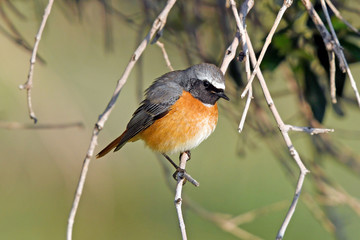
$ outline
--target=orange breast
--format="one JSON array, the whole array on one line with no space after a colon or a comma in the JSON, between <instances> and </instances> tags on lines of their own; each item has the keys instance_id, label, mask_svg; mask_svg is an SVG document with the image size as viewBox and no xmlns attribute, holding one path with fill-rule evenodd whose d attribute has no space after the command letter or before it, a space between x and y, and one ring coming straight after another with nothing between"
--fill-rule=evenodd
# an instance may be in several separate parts
<instances>
[{"instance_id":1,"label":"orange breast","mask_svg":"<svg viewBox=\"0 0 360 240\"><path fill-rule=\"evenodd\" d=\"M169 113L160 119L156 120L153 124L138 135L140 139L144 140L147 145L152 149L164 153L170 153L181 152L192 149L198 145L210 135L215 129L218 119L218 111L217 104L211 106L206 106L199 100L193 97L190 93L183 91L182 95L172 107Z\"/></svg>"}]
</instances>

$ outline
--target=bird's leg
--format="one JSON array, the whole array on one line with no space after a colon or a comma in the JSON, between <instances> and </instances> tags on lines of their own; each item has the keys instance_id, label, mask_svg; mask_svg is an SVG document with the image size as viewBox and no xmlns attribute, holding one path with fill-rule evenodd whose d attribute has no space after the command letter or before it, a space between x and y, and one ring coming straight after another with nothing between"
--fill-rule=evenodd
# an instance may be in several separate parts
<instances>
[{"instance_id":1,"label":"bird's leg","mask_svg":"<svg viewBox=\"0 0 360 240\"><path fill-rule=\"evenodd\" d=\"M191 154L190 150L187 150L183 153L186 153L188 156L187 162L188 161L191 159ZM182 154L180 154L179 159L180 160Z\"/></svg>"},{"instance_id":2,"label":"bird's leg","mask_svg":"<svg viewBox=\"0 0 360 240\"><path fill-rule=\"evenodd\" d=\"M174 162L167 154L163 153L162 154L172 165L176 170L173 175L172 175L175 180L177 181L177 176L179 172L182 173L182 176L184 172L185 174L185 169L180 168L179 166L174 163Z\"/></svg>"},{"instance_id":3,"label":"bird's leg","mask_svg":"<svg viewBox=\"0 0 360 240\"><path fill-rule=\"evenodd\" d=\"M179 166L175 164L169 156L164 153L161 154L171 163L171 164L176 170L172 176L176 181L178 180L177 178L179 175L180 179L185 178L183 184L185 184L187 180L188 181L194 185L194 186L198 187L199 185L199 183L188 174L186 173L185 169L180 168ZM187 151L187 153L189 157L189 153ZM179 173L181 174L178 174Z\"/></svg>"},{"instance_id":4,"label":"bird's leg","mask_svg":"<svg viewBox=\"0 0 360 240\"><path fill-rule=\"evenodd\" d=\"M174 162L167 154L163 153L162 154L172 165L175 169L179 169L179 166L174 163Z\"/></svg>"}]
</instances>

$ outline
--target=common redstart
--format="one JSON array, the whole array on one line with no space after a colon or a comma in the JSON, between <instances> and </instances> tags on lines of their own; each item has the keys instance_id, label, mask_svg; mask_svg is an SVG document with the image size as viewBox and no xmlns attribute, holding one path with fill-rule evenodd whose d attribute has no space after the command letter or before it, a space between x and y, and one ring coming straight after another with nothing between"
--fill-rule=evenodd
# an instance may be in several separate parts
<instances>
[{"instance_id":1,"label":"common redstart","mask_svg":"<svg viewBox=\"0 0 360 240\"><path fill-rule=\"evenodd\" d=\"M145 97L127 125L126 129L123 133L100 152L97 154L97 158L104 156L113 149L117 151L123 147L127 142L132 142L142 139L153 150L162 153L171 163L176 169L177 165L166 154L187 152L190 157L190 150L196 147L214 131L218 120L218 112L217 101L221 98L228 100L230 99L224 94L225 86L225 80L223 75L219 68L212 64L202 63L183 70L174 71L167 73L155 80L145 92Z\"/></svg>"}]
</instances>

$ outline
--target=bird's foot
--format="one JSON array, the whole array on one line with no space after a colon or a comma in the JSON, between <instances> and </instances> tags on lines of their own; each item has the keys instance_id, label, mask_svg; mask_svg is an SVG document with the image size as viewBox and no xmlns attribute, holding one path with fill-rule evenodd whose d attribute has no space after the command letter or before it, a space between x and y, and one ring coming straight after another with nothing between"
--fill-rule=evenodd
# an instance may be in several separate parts
<instances>
[{"instance_id":1,"label":"bird's foot","mask_svg":"<svg viewBox=\"0 0 360 240\"><path fill-rule=\"evenodd\" d=\"M184 175L186 171L185 169L178 167L172 176L173 176L173 177L176 181L180 180L184 178ZM180 179L177 178L179 177ZM184 183L186 180L185 178L185 180Z\"/></svg>"},{"instance_id":2,"label":"bird's foot","mask_svg":"<svg viewBox=\"0 0 360 240\"><path fill-rule=\"evenodd\" d=\"M179 157L179 161L181 161L181 157L183 153L186 153L188 157L187 161L189 161L191 158L191 154L190 150L187 150L182 153L180 153Z\"/></svg>"}]
</instances>

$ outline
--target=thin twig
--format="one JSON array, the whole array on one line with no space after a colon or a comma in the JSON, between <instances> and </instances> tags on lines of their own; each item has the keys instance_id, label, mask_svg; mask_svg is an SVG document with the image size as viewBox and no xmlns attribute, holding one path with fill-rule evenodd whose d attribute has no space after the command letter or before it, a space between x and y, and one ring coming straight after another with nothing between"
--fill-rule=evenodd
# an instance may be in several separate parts
<instances>
[{"instance_id":1,"label":"thin twig","mask_svg":"<svg viewBox=\"0 0 360 240\"><path fill-rule=\"evenodd\" d=\"M30 67L28 75L28 78L25 84L19 86L20 89L26 89L27 91L27 95L28 109L30 117L30 118L34 120L34 123L37 123L37 119L34 112L32 107L31 92L32 88L34 67L35 65L37 53L42 34L46 24L48 18L50 14L51 10L54 0L49 0L47 7L45 8L43 18L39 29L37 34L35 38L35 42L32 54L30 61Z\"/></svg>"},{"instance_id":2,"label":"thin twig","mask_svg":"<svg viewBox=\"0 0 360 240\"><path fill-rule=\"evenodd\" d=\"M283 223L277 235L277 239L282 239L284 235L286 229L291 219L296 207L302 187L304 180L305 176L308 171L302 162L295 148L294 147L288 134L284 129L285 125L280 116L275 106L268 89L265 81L259 68L259 62L257 62L256 57L249 38L246 33L246 40L250 53L251 60L254 67L253 75L257 74L262 88L264 93L265 98L274 117L277 122L282 134L285 141L289 149L290 153L296 162L300 169L300 174L292 203L290 207ZM225 72L229 63L233 58L237 47L239 42L239 34L238 31L231 45L228 48L225 55L221 69L224 73ZM291 5L292 1L284 1L284 5L279 12L278 16L275 21L279 22L285 10ZM273 28L268 37L266 42L270 45L271 40L269 36L272 36L275 31L278 23L274 22ZM263 47L262 55L264 55L267 47ZM251 82L248 86L248 90L250 88Z\"/></svg>"},{"instance_id":3,"label":"thin twig","mask_svg":"<svg viewBox=\"0 0 360 240\"><path fill-rule=\"evenodd\" d=\"M309 172L303 164L299 155L294 147L290 138L287 131L285 131L285 125L280 116L275 106L260 69L259 68L260 62L257 62L254 50L253 50L251 42L248 35L246 33L246 41L249 51L251 60L254 68L253 75L257 75L259 79L260 84L263 90L264 95L270 109L278 125L287 146L291 155L294 159L300 169L300 174L298 179L294 197L292 202L281 227L277 235L277 239L282 239L289 223L293 215L298 201L305 177L305 175ZM234 58L236 49L239 43L240 35L238 31L231 45L227 48L223 62L221 68L222 71L225 72L231 60ZM285 10L291 5L292 1L285 1L283 6L280 10L272 29L267 37L266 44L270 44L271 38L277 27ZM263 46L262 55L264 55L267 47ZM251 84L249 81L248 86L249 91ZM246 3L248 4L250 2L244 2L243 7Z\"/></svg>"},{"instance_id":4,"label":"thin twig","mask_svg":"<svg viewBox=\"0 0 360 240\"><path fill-rule=\"evenodd\" d=\"M328 51L330 71L330 88L332 104L337 102L336 97L335 75L336 71L335 62L335 55L334 51ZM324 13L332 35L333 39L335 39L335 43L339 45L339 41L338 40L330 18L325 1L326 0L321 0L321 2L322 8Z\"/></svg>"},{"instance_id":5,"label":"thin twig","mask_svg":"<svg viewBox=\"0 0 360 240\"><path fill-rule=\"evenodd\" d=\"M266 83L260 69L257 73L258 78L268 105L278 125L285 142L291 155L297 164L300 170L300 174L297 183L293 200L287 213L282 225L279 230L276 239L282 239L284 235L288 225L294 213L301 191L305 177L305 175L309 172L303 163L291 140L287 131L286 130L286 126L282 120L273 101L270 93ZM251 60L254 67L256 66L256 57L250 40L247 34L247 41Z\"/></svg>"},{"instance_id":6,"label":"thin twig","mask_svg":"<svg viewBox=\"0 0 360 240\"><path fill-rule=\"evenodd\" d=\"M230 0L230 2L232 9L237 25L238 29L240 33L243 51L245 54L245 67L248 81L249 81L251 74L250 65L249 54L246 41L246 28L245 19L248 12L251 9L252 5L250 5L250 9L248 3L244 2L242 9L242 19L240 19L240 17L236 7L236 4L234 0ZM253 97L252 92L252 88L250 88L247 100L245 104L244 110L240 121L238 129L239 133L242 132L245 121L250 105L251 101Z\"/></svg>"},{"instance_id":7,"label":"thin twig","mask_svg":"<svg viewBox=\"0 0 360 240\"><path fill-rule=\"evenodd\" d=\"M302 0L303 5L304 5L318 30L324 42L327 51L334 51L339 61L339 65L343 72L347 72L350 80L351 85L355 94L359 108L360 106L360 95L357 88L356 83L354 79L351 71L349 67L341 46L334 31L330 20L329 25L332 32L332 34L329 33L321 19L315 10L310 0ZM324 13L327 14L327 10L325 7Z\"/></svg>"},{"instance_id":8,"label":"thin twig","mask_svg":"<svg viewBox=\"0 0 360 240\"><path fill-rule=\"evenodd\" d=\"M54 124L36 124L38 125L20 123L18 122L8 122L0 121L0 128L2 128L12 130L17 130L24 129L22 130L40 129L61 129L75 127L83 128L84 126L85 125L81 122L66 123Z\"/></svg>"},{"instance_id":9,"label":"thin twig","mask_svg":"<svg viewBox=\"0 0 360 240\"><path fill-rule=\"evenodd\" d=\"M220 69L224 75L230 63L234 58L236 54L236 50L239 44L240 40L240 32L238 31L236 31L235 36L231 44L230 44L225 52L225 56L224 57ZM242 12L244 12L243 15L246 16L249 11L250 11L254 4L254 1L252 0L246 0L242 5ZM242 28L242 26L239 21L238 29L241 28ZM243 41L246 42L246 40Z\"/></svg>"},{"instance_id":10,"label":"thin twig","mask_svg":"<svg viewBox=\"0 0 360 240\"><path fill-rule=\"evenodd\" d=\"M336 94L335 74L336 74L335 56L335 55L334 51L330 51L332 52L328 52L329 60L330 71L329 69L330 77L330 90L332 103L337 103Z\"/></svg>"},{"instance_id":11,"label":"thin twig","mask_svg":"<svg viewBox=\"0 0 360 240\"><path fill-rule=\"evenodd\" d=\"M98 135L108 118L113 108L119 94L123 86L126 82L130 73L134 66L137 61L156 32L161 30L165 25L168 14L172 8L176 1L177 0L168 0L166 5L162 11L155 20L150 30L144 40L140 44L132 56L124 72L121 77L118 81L115 89L110 101L106 107L104 111L99 117L98 121L95 124L89 146L83 164L78 184L74 198L72 207L69 216L68 220L67 233L67 240L71 240L72 238L73 226L75 217L78 207L82 193L86 178L89 165L94 152L95 146L97 145L97 141Z\"/></svg>"},{"instance_id":12,"label":"thin twig","mask_svg":"<svg viewBox=\"0 0 360 240\"><path fill-rule=\"evenodd\" d=\"M284 0L283 4L279 11L274 23L267 37L263 47L256 65L248 82L241 96L243 99L247 93L248 92L254 78L265 55L266 51L272 40L272 38L281 20L283 15L287 9L291 6L292 2L292 0Z\"/></svg>"},{"instance_id":13,"label":"thin twig","mask_svg":"<svg viewBox=\"0 0 360 240\"><path fill-rule=\"evenodd\" d=\"M244 127L245 122L246 118L250 105L251 101L253 97L252 86L249 89L249 93L246 101L245 104L244 110L238 127L238 132L241 133Z\"/></svg>"},{"instance_id":14,"label":"thin twig","mask_svg":"<svg viewBox=\"0 0 360 240\"><path fill-rule=\"evenodd\" d=\"M167 52L163 43L159 41L156 42L157 46L159 46L162 51L164 59L166 63L168 68L172 71L174 71L174 68L172 66L168 56Z\"/></svg>"},{"instance_id":15,"label":"thin twig","mask_svg":"<svg viewBox=\"0 0 360 240\"><path fill-rule=\"evenodd\" d=\"M184 220L183 217L182 210L181 205L182 207L182 189L185 179L182 175L183 172L179 171L177 175L177 182L175 196L175 201L174 199L175 207L177 212L182 238L184 240L188 239L187 238ZM186 167L186 163L189 158L187 153L182 153L182 154L180 158L180 162L179 166L181 170L182 168L184 171Z\"/></svg>"},{"instance_id":16,"label":"thin twig","mask_svg":"<svg viewBox=\"0 0 360 240\"><path fill-rule=\"evenodd\" d=\"M360 33L358 29L357 29L353 26L346 20L345 20L337 9L330 0L326 0L327 5L329 6L337 18L338 18L351 29L351 30L360 35Z\"/></svg>"},{"instance_id":17,"label":"thin twig","mask_svg":"<svg viewBox=\"0 0 360 240\"><path fill-rule=\"evenodd\" d=\"M236 54L236 50L239 44L240 38L240 33L237 31L233 40L231 44L230 44L225 52L225 56L224 56L222 64L220 68L220 69L224 75L230 63L234 58Z\"/></svg>"},{"instance_id":18,"label":"thin twig","mask_svg":"<svg viewBox=\"0 0 360 240\"><path fill-rule=\"evenodd\" d=\"M284 131L292 131L305 132L310 134L313 135L324 133L334 132L334 129L315 128L307 127L301 127L289 125L285 125L284 127Z\"/></svg>"}]
</instances>

